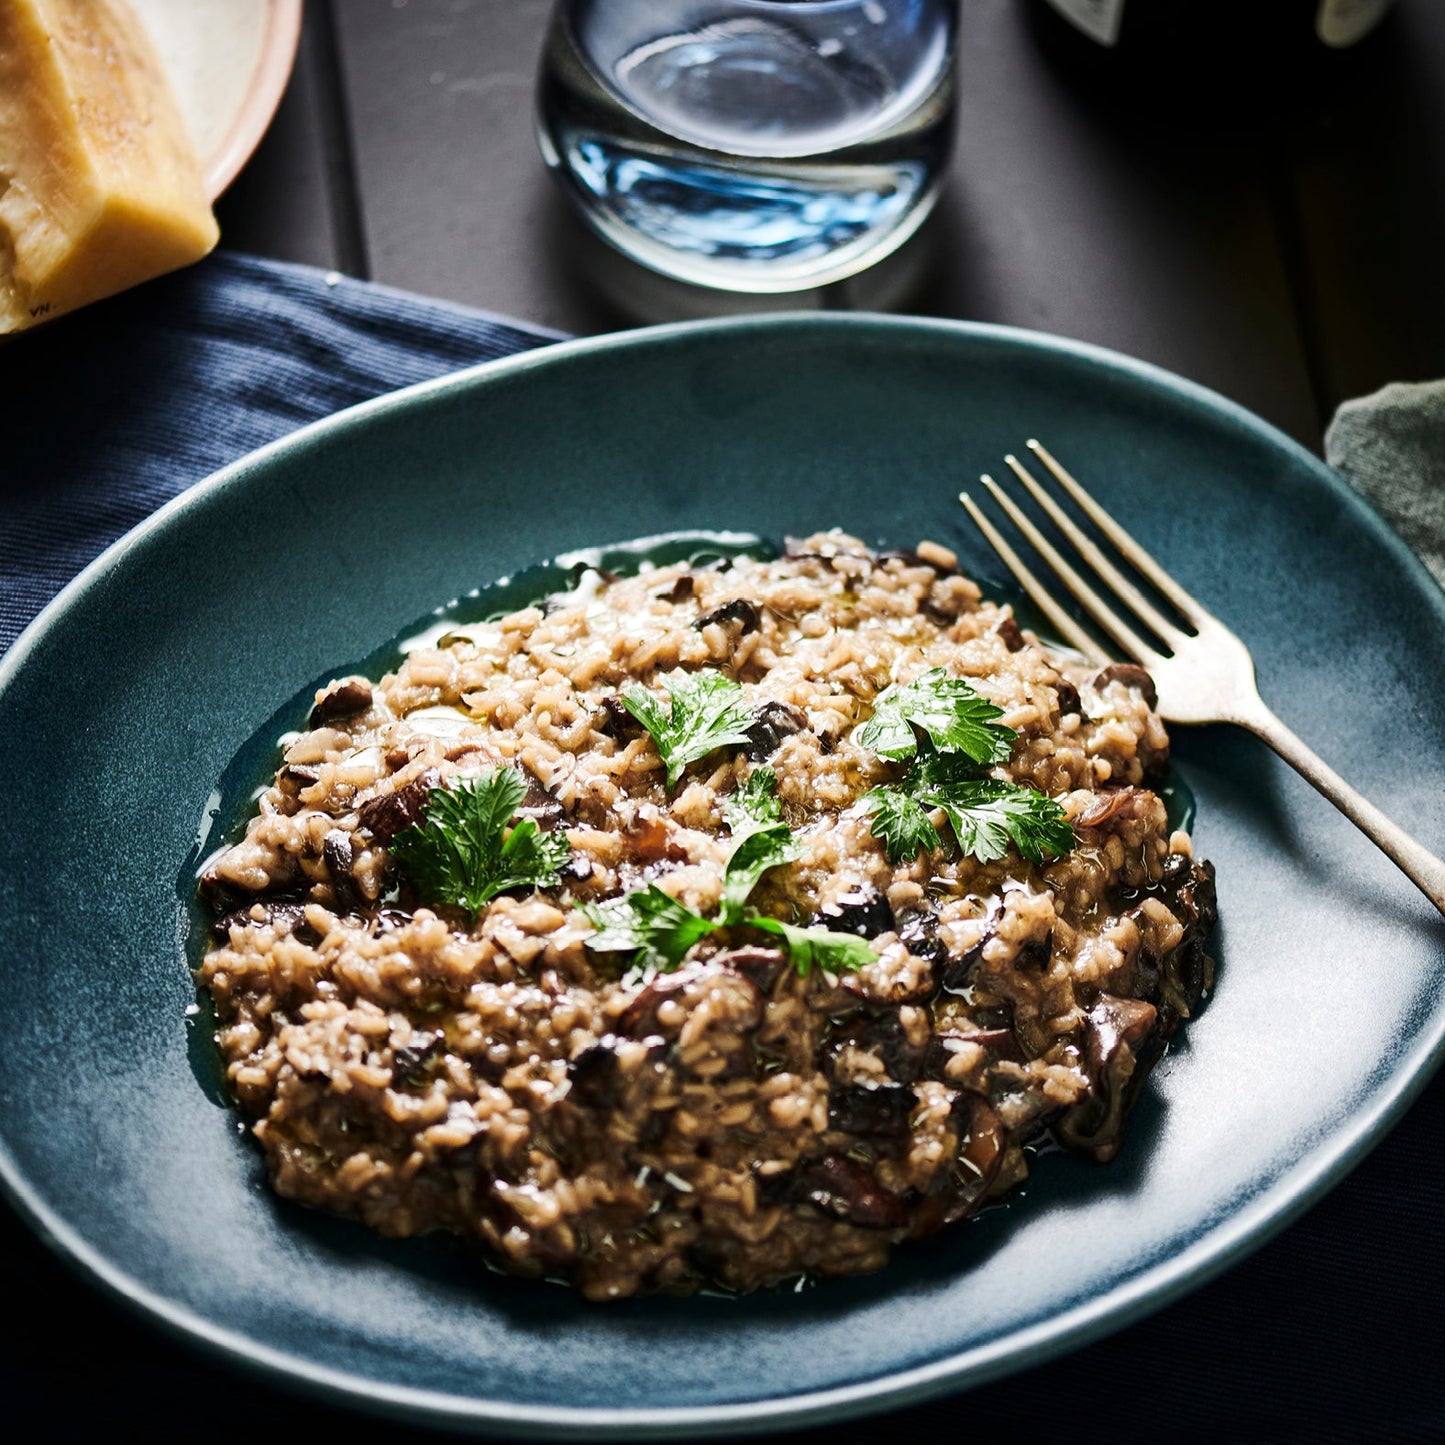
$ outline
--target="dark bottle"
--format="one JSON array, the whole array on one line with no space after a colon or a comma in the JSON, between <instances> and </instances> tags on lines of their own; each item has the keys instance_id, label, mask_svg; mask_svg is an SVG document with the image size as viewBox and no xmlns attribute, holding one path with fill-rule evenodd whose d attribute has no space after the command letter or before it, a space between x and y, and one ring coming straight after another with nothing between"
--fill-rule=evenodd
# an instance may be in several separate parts
<instances>
[{"instance_id":1,"label":"dark bottle","mask_svg":"<svg viewBox=\"0 0 1445 1445\"><path fill-rule=\"evenodd\" d=\"M1190 136L1202 143L1232 142L1251 135L1258 139L1309 124L1320 107L1350 90L1350 73L1369 67L1378 47L1362 43L1392 8L1393 0L1027 0L1025 11L1037 41L1062 78L1095 109L1134 129L1147 114L1149 126L1162 137Z\"/></svg>"},{"instance_id":2,"label":"dark bottle","mask_svg":"<svg viewBox=\"0 0 1445 1445\"><path fill-rule=\"evenodd\" d=\"M1245 53L1283 61L1317 49L1348 49L1374 30L1393 4L1393 0L1033 0L1036 8L1047 9L1061 24L1093 44L1124 54L1162 61Z\"/></svg>"}]
</instances>

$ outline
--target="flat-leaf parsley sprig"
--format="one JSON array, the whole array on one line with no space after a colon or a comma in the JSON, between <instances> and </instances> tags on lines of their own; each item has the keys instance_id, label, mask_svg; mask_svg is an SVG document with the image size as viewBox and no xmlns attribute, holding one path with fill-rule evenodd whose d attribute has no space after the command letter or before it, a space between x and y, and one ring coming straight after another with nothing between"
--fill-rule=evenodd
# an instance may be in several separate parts
<instances>
[{"instance_id":1,"label":"flat-leaf parsley sprig","mask_svg":"<svg viewBox=\"0 0 1445 1445\"><path fill-rule=\"evenodd\" d=\"M751 912L746 920L751 926L780 937L798 974L806 975L816 966L830 973L856 970L877 961L878 956L865 939L857 935L832 931L821 927L800 927L769 916Z\"/></svg>"},{"instance_id":2,"label":"flat-leaf parsley sprig","mask_svg":"<svg viewBox=\"0 0 1445 1445\"><path fill-rule=\"evenodd\" d=\"M652 737L666 768L667 788L673 788L686 766L721 747L748 743L747 729L754 719L745 701L743 687L720 672L704 669L692 674L675 670L664 679L670 701L667 708L640 684L632 683L622 694L623 704Z\"/></svg>"},{"instance_id":3,"label":"flat-leaf parsley sprig","mask_svg":"<svg viewBox=\"0 0 1445 1445\"><path fill-rule=\"evenodd\" d=\"M594 952L633 952L639 965L669 972L677 967L694 944L717 930L748 925L780 938L797 972L807 974L815 965L831 972L856 969L876 961L877 955L862 937L788 924L747 907L747 899L767 870L795 860L801 851L787 824L776 822L747 831L729 859L724 875L723 896L716 917L708 918L682 904L653 883L625 895L597 904L582 904L580 910L597 931L584 942Z\"/></svg>"},{"instance_id":4,"label":"flat-leaf parsley sprig","mask_svg":"<svg viewBox=\"0 0 1445 1445\"><path fill-rule=\"evenodd\" d=\"M774 769L765 764L754 768L743 784L723 800L722 807L724 817L734 837L738 838L781 821L783 808L775 793L776 777Z\"/></svg>"},{"instance_id":5,"label":"flat-leaf parsley sprig","mask_svg":"<svg viewBox=\"0 0 1445 1445\"><path fill-rule=\"evenodd\" d=\"M729 926L745 921L745 905L749 896L766 871L796 860L802 852L787 824L778 822L747 833L730 856L724 875L723 897L719 918L721 926Z\"/></svg>"},{"instance_id":6,"label":"flat-leaf parsley sprig","mask_svg":"<svg viewBox=\"0 0 1445 1445\"><path fill-rule=\"evenodd\" d=\"M950 677L943 668L938 666L903 686L892 684L875 699L873 715L853 733L857 744L889 760L900 761L915 756L919 744L914 729L922 731L938 751L963 753L978 764L987 765L1006 761L1018 736L1014 730L997 722L1004 711L978 694L965 679Z\"/></svg>"},{"instance_id":7,"label":"flat-leaf parsley sprig","mask_svg":"<svg viewBox=\"0 0 1445 1445\"><path fill-rule=\"evenodd\" d=\"M597 931L585 940L586 947L595 952L634 953L640 967L655 967L664 972L676 969L693 945L722 925L704 917L673 898L653 882L643 888L596 904L581 904L578 909Z\"/></svg>"},{"instance_id":8,"label":"flat-leaf parsley sprig","mask_svg":"<svg viewBox=\"0 0 1445 1445\"><path fill-rule=\"evenodd\" d=\"M427 901L461 907L475 914L497 895L519 888L555 886L560 880L559 870L571 854L565 835L543 833L533 819L521 819L508 828L525 797L526 786L516 769L503 766L432 788L423 806L421 823L397 833L390 848L410 877L419 894Z\"/></svg>"},{"instance_id":9,"label":"flat-leaf parsley sprig","mask_svg":"<svg viewBox=\"0 0 1445 1445\"><path fill-rule=\"evenodd\" d=\"M928 753L921 755L898 784L877 786L862 798L863 808L873 815L872 831L883 842L886 856L895 864L916 857L919 851L937 849L940 840L929 813L933 809L942 809L961 851L986 862L1003 857L1011 844L1026 858L1041 864L1047 855L1061 856L1072 848L1075 836L1060 804L1039 791L995 778L980 776L971 761L946 754Z\"/></svg>"},{"instance_id":10,"label":"flat-leaf parsley sprig","mask_svg":"<svg viewBox=\"0 0 1445 1445\"><path fill-rule=\"evenodd\" d=\"M896 865L942 846L930 812L942 809L961 851L987 863L1004 856L1011 845L1035 864L1070 851L1075 839L1062 806L1036 789L986 775L983 768L1008 760L1018 734L998 720L1004 711L980 696L966 680L949 677L943 668L934 668L905 686L892 685L879 694L872 717L853 732L856 743L891 761L908 761L908 768L896 783L878 785L860 800L889 861Z\"/></svg>"}]
</instances>

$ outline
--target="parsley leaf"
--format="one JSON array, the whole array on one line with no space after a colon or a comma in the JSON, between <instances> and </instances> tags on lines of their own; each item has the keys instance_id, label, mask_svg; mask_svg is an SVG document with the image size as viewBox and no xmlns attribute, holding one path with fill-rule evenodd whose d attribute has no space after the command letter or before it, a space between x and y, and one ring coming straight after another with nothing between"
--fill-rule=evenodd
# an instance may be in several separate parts
<instances>
[{"instance_id":1,"label":"parsley leaf","mask_svg":"<svg viewBox=\"0 0 1445 1445\"><path fill-rule=\"evenodd\" d=\"M1037 790L990 778L954 784L947 794L936 795L937 805L944 809L962 851L986 862L1005 856L1010 842L1020 854L1036 863L1043 863L1046 855L1060 856L1072 850L1075 836L1060 804Z\"/></svg>"},{"instance_id":2,"label":"parsley leaf","mask_svg":"<svg viewBox=\"0 0 1445 1445\"><path fill-rule=\"evenodd\" d=\"M665 710L659 700L637 683L631 684L621 696L625 707L651 735L666 767L667 788L672 789L686 766L723 746L744 744L749 740L746 729L753 721L751 710L745 705L742 686L717 671L703 670L693 674L675 670L666 680L670 706Z\"/></svg>"},{"instance_id":3,"label":"parsley leaf","mask_svg":"<svg viewBox=\"0 0 1445 1445\"><path fill-rule=\"evenodd\" d=\"M898 863L914 858L920 850L937 848L938 840L927 810L943 809L961 850L986 862L1005 856L1010 844L1031 861L1042 864L1046 854L1059 856L1073 848L1074 836L1061 804L1032 788L980 775L970 760L951 754L923 752L898 784L875 787L861 801L873 817L872 832L882 840L889 862Z\"/></svg>"},{"instance_id":4,"label":"parsley leaf","mask_svg":"<svg viewBox=\"0 0 1445 1445\"><path fill-rule=\"evenodd\" d=\"M765 872L774 867L793 861L799 856L800 850L786 824L780 822L748 832L734 850L726 866L720 919L725 925L740 921L746 900Z\"/></svg>"},{"instance_id":5,"label":"parsley leaf","mask_svg":"<svg viewBox=\"0 0 1445 1445\"><path fill-rule=\"evenodd\" d=\"M781 802L775 795L776 773L769 765L755 767L744 783L722 802L724 816L734 836L739 838L758 829L781 821Z\"/></svg>"},{"instance_id":6,"label":"parsley leaf","mask_svg":"<svg viewBox=\"0 0 1445 1445\"><path fill-rule=\"evenodd\" d=\"M599 952L636 952L641 966L653 965L666 972L676 968L695 943L721 925L696 913L651 882L644 889L597 904L579 904L579 910L598 932L585 940L586 947Z\"/></svg>"},{"instance_id":7,"label":"parsley leaf","mask_svg":"<svg viewBox=\"0 0 1445 1445\"><path fill-rule=\"evenodd\" d=\"M932 669L903 687L893 683L876 697L872 717L854 731L854 741L879 755L895 761L913 757L918 749L914 729L920 729L941 752L961 752L980 765L1006 761L1017 736L1014 730L996 722L1004 711L979 695L965 679L949 677L942 667Z\"/></svg>"},{"instance_id":8,"label":"parsley leaf","mask_svg":"<svg viewBox=\"0 0 1445 1445\"><path fill-rule=\"evenodd\" d=\"M892 864L914 860L920 851L932 851L939 846L939 836L926 808L900 786L881 785L872 789L861 800L864 811L872 816L871 832L883 842L885 854Z\"/></svg>"},{"instance_id":9,"label":"parsley leaf","mask_svg":"<svg viewBox=\"0 0 1445 1445\"><path fill-rule=\"evenodd\" d=\"M802 928L751 911L745 920L749 925L780 937L788 950L792 964L800 974L807 975L815 965L829 972L855 970L877 961L878 956L865 939L857 935L835 932L822 928Z\"/></svg>"},{"instance_id":10,"label":"parsley leaf","mask_svg":"<svg viewBox=\"0 0 1445 1445\"><path fill-rule=\"evenodd\" d=\"M559 869L571 854L565 835L542 833L532 819L522 819L509 830L507 826L525 797L526 787L517 770L505 766L431 789L423 808L423 822L399 832L390 846L422 896L431 901L462 907L476 914L495 896L516 888L552 886L559 882Z\"/></svg>"},{"instance_id":11,"label":"parsley leaf","mask_svg":"<svg viewBox=\"0 0 1445 1445\"><path fill-rule=\"evenodd\" d=\"M741 925L755 928L780 938L799 974L807 974L815 965L831 972L860 968L878 957L863 938L819 928L799 928L746 907L747 898L767 870L794 860L800 851L787 825L778 822L756 827L744 835L728 861L718 915L711 920L690 909L652 883L637 891L596 904L579 904L579 910L597 931L585 940L585 947L597 952L632 952L638 964L672 972L700 939L715 931Z\"/></svg>"}]
</instances>

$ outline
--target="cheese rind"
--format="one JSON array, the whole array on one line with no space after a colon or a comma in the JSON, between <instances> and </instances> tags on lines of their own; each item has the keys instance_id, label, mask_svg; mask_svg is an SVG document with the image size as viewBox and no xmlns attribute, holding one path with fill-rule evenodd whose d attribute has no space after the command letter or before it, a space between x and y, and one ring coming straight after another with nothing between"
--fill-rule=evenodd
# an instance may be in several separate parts
<instances>
[{"instance_id":1,"label":"cheese rind","mask_svg":"<svg viewBox=\"0 0 1445 1445\"><path fill-rule=\"evenodd\" d=\"M0 0L0 333L18 330L197 260L218 240L199 165L167 77L137 17L124 0Z\"/></svg>"}]
</instances>

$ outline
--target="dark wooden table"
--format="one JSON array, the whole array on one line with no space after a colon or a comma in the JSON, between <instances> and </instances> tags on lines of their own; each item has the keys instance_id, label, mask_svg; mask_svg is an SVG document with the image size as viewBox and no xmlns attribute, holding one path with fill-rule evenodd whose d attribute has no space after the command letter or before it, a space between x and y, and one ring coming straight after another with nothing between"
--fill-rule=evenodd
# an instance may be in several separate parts
<instances>
[{"instance_id":1,"label":"dark wooden table","mask_svg":"<svg viewBox=\"0 0 1445 1445\"><path fill-rule=\"evenodd\" d=\"M1022 0L963 0L959 149L907 310L1038 328L1119 348L1217 388L1315 449L1337 402L1393 380L1445 375L1445 7L1436 0L1404 0L1377 36L1334 63L1188 85L1185 56L1165 57L1152 75L1098 73L1046 44ZM220 206L224 244L462 301L569 332L598 332L628 323L595 293L579 228L544 174L532 138L530 96L548 0L309 0L297 72L270 135ZM1445 1081L1436 1081L1374 1154L1306 1219L1185 1301L1054 1363L956 1397L789 1439L896 1440L1064 1428L1077 1440L1140 1432L1253 1439L1445 1439L1438 1153L1426 1148L1445 1128ZM48 1437L153 1440L177 1433L227 1441L339 1435L404 1441L427 1432L302 1400L213 1366L118 1309L69 1275L6 1210L0 1214L0 1297L7 1303L4 1417L36 1410ZM849 304L847 293L808 304Z\"/></svg>"}]
</instances>

